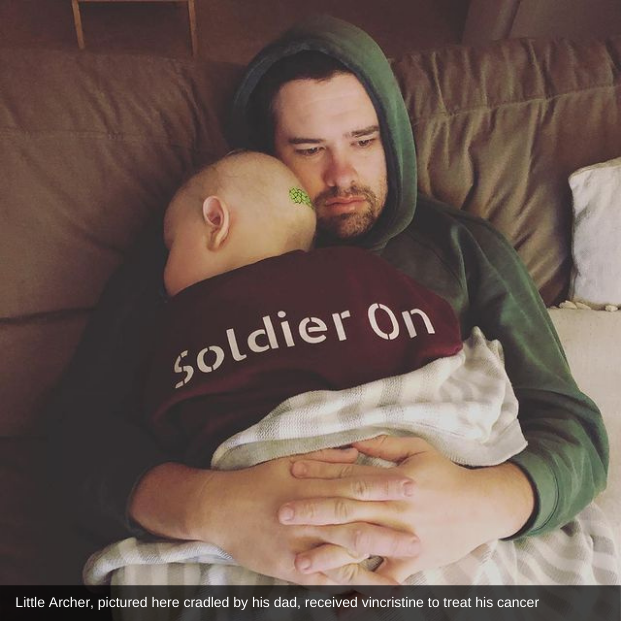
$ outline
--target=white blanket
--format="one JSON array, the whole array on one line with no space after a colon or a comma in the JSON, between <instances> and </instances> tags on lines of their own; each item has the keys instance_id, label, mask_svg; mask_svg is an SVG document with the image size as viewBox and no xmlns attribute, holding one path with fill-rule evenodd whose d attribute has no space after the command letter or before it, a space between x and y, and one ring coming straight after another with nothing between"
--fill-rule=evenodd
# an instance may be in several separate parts
<instances>
[{"instance_id":1,"label":"white blanket","mask_svg":"<svg viewBox=\"0 0 621 621\"><path fill-rule=\"evenodd\" d=\"M214 454L211 467L218 469L238 469L283 456L343 445L384 434L421 436L456 463L472 466L489 466L501 463L525 448L526 444L517 419L518 404L505 371L500 343L487 341L476 327L462 351L454 356L437 360L416 371L339 392L320 391L303 394L287 400L257 424L225 441ZM460 585L513 584L619 584L619 562L611 530L597 506L591 505L572 522L553 533L514 542L498 541L481 546L459 561L443 568L420 572L410 577L407 584ZM192 584L213 585L236 584L285 584L241 567L223 550L202 542L143 542L130 538L109 546L89 559L84 571L86 584Z\"/></svg>"}]
</instances>

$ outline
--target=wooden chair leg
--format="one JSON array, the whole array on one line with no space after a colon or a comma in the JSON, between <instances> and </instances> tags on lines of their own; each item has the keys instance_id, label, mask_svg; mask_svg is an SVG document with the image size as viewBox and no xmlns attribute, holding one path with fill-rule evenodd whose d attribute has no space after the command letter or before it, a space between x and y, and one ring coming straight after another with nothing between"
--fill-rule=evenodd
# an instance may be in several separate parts
<instances>
[{"instance_id":1,"label":"wooden chair leg","mask_svg":"<svg viewBox=\"0 0 621 621\"><path fill-rule=\"evenodd\" d=\"M195 0L188 0L188 12L190 33L192 50L193 57L197 57L198 51L197 32L196 23Z\"/></svg>"},{"instance_id":2,"label":"wooden chair leg","mask_svg":"<svg viewBox=\"0 0 621 621\"><path fill-rule=\"evenodd\" d=\"M72 5L76 35L79 49L84 49L85 47L80 9L78 0L72 0Z\"/></svg>"}]
</instances>

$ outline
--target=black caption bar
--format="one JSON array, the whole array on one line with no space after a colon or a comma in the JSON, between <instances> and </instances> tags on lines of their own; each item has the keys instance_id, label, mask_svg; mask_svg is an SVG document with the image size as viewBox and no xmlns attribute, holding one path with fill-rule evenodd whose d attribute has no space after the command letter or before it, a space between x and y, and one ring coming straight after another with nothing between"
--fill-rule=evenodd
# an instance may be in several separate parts
<instances>
[{"instance_id":1,"label":"black caption bar","mask_svg":"<svg viewBox=\"0 0 621 621\"><path fill-rule=\"evenodd\" d=\"M67 587L42 586L38 587L4 586L0 588L0 617L2 621L47 619L59 613L64 621L78 620L151 621L462 621L621 621L621 587L541 587L435 587L431 586L375 587L361 587L356 591L346 588L324 588L248 586L212 587L188 586L112 587L89 589L83 586Z\"/></svg>"}]
</instances>

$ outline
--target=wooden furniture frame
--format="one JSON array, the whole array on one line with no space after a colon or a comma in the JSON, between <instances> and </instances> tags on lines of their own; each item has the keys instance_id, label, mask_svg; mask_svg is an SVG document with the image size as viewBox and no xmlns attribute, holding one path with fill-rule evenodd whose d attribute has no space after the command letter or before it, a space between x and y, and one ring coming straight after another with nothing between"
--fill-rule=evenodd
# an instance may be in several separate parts
<instances>
[{"instance_id":1,"label":"wooden furniture frame","mask_svg":"<svg viewBox=\"0 0 621 621\"><path fill-rule=\"evenodd\" d=\"M85 3L100 2L98 3L113 2L172 2L180 4L186 4L188 9L189 25L192 53L196 58L198 50L195 4L195 0L72 0L72 6L76 33L79 49L85 49L85 43L80 10L80 4Z\"/></svg>"}]
</instances>

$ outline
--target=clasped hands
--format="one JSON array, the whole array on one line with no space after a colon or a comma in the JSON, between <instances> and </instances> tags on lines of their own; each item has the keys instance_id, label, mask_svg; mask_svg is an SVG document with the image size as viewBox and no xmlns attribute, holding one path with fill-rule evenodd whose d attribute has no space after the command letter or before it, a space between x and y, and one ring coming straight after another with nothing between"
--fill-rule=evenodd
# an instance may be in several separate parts
<instances>
[{"instance_id":1,"label":"clasped hands","mask_svg":"<svg viewBox=\"0 0 621 621\"><path fill-rule=\"evenodd\" d=\"M491 468L469 469L453 463L422 439L381 436L355 445L347 450L329 450L292 458L282 458L253 467L251 478L247 470L226 473L232 485L228 489L235 494L236 518L221 527L220 533L230 533L217 542L241 564L255 571L300 584L333 585L374 585L399 584L416 571L442 566L460 559L482 543L514 534L530 515L532 504L522 507L509 524L502 516L512 515L512 506L502 511L504 499L493 492L513 478L523 478L517 467L507 464ZM359 452L395 463L394 467L384 468L355 464ZM370 556L380 556L384 560L373 572L359 562ZM227 504L227 492L223 490L222 503ZM247 528L249 519L256 525L257 529Z\"/></svg>"}]
</instances>

